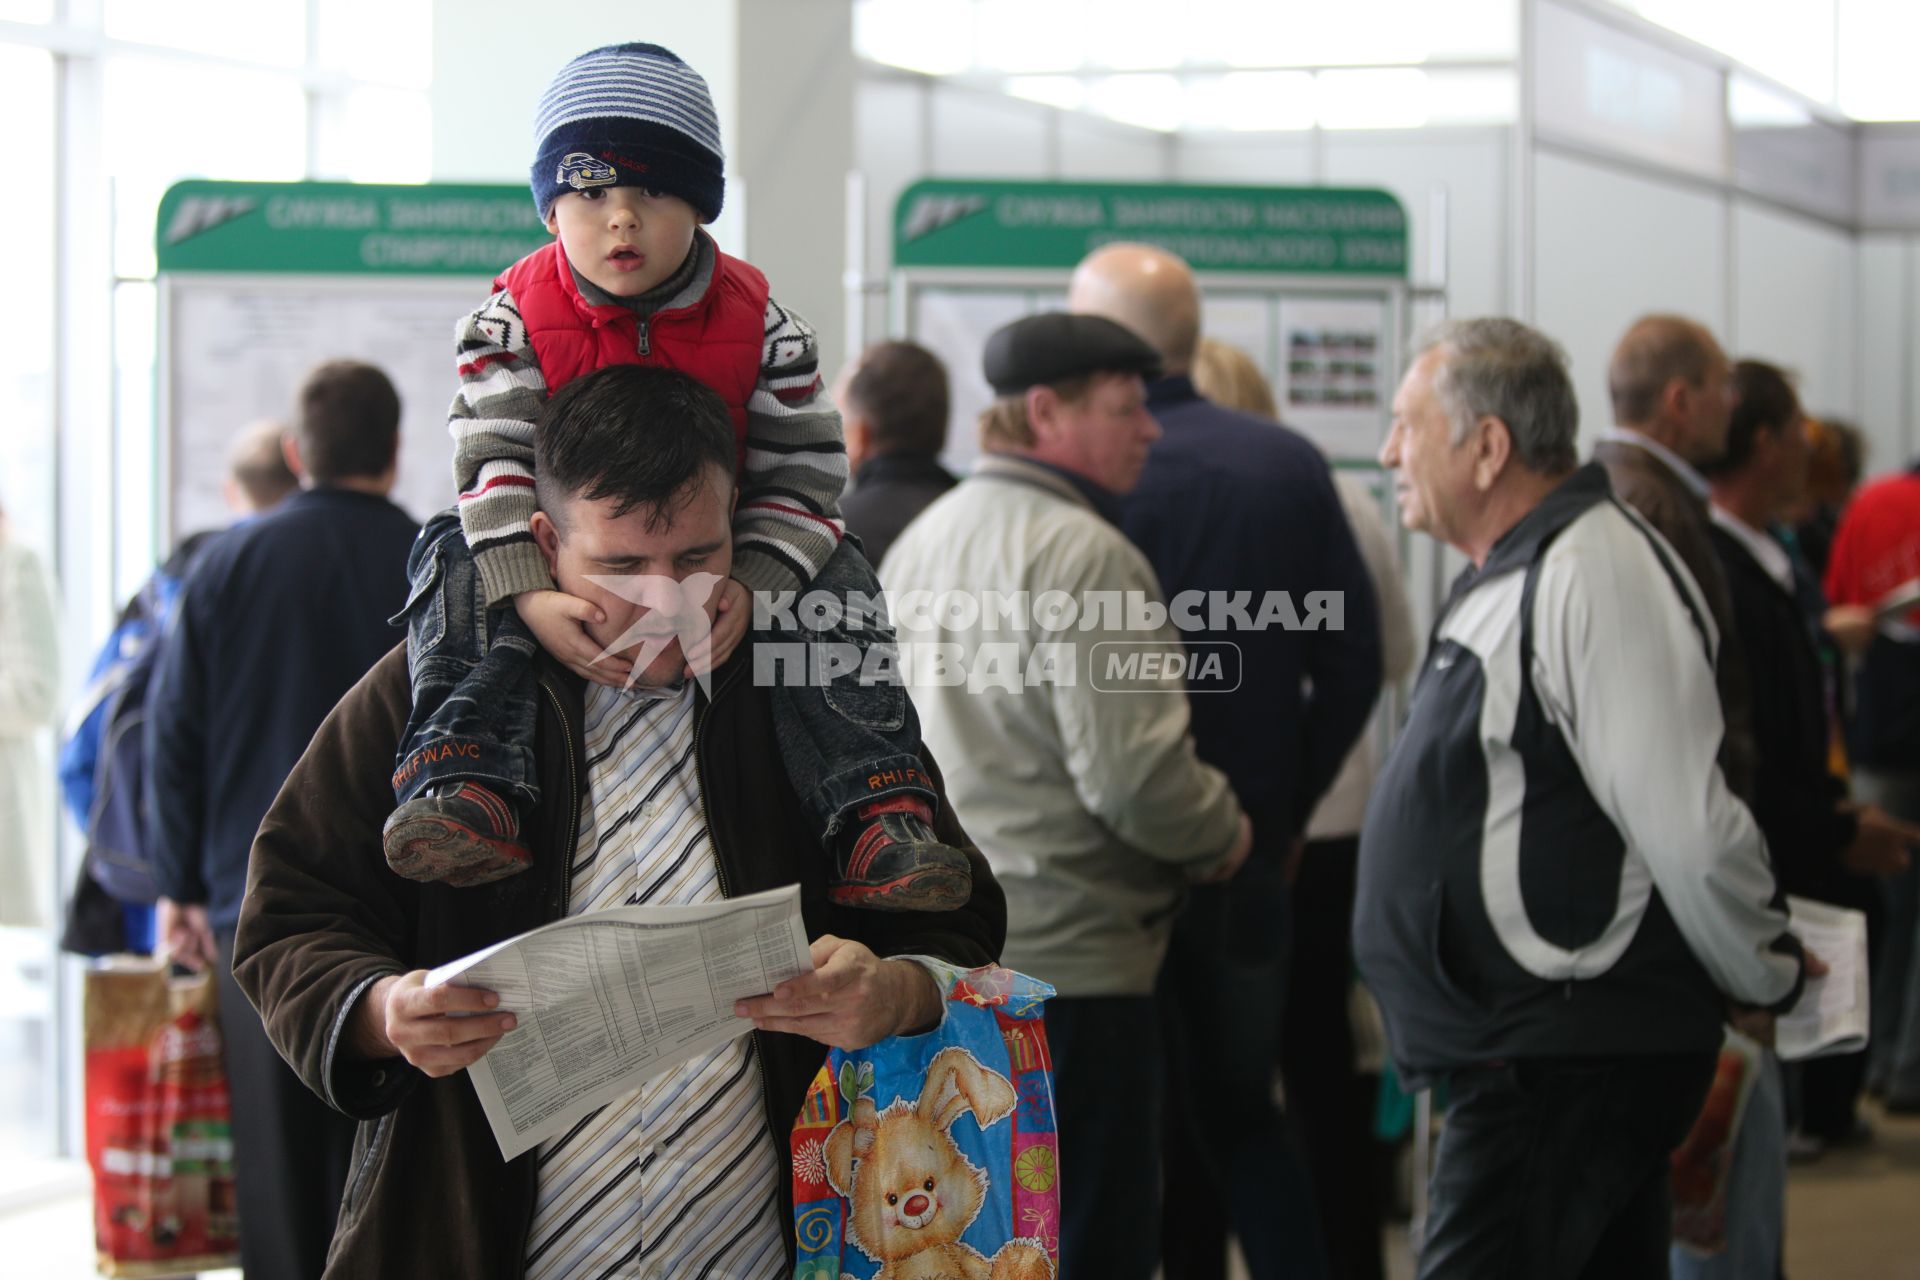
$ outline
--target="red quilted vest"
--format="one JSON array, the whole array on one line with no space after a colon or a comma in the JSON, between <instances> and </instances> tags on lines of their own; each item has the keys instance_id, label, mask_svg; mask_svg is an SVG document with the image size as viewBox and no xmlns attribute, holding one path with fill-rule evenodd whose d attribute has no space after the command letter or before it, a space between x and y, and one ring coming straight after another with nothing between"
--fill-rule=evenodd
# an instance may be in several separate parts
<instances>
[{"instance_id":1,"label":"red quilted vest","mask_svg":"<svg viewBox=\"0 0 1920 1280\"><path fill-rule=\"evenodd\" d=\"M769 286L759 269L715 249L713 278L702 296L690 305L654 313L642 335L637 315L623 305L594 306L582 298L557 240L518 261L495 281L494 289L507 288L517 304L550 394L581 375L614 364L644 364L670 368L689 374L718 393L730 409L739 461L744 459L747 402L760 377Z\"/></svg>"}]
</instances>

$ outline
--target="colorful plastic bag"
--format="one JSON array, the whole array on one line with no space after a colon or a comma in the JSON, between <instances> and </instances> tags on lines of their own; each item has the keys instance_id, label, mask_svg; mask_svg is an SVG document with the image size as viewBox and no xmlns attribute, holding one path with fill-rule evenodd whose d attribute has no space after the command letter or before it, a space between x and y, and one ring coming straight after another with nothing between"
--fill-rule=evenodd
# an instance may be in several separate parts
<instances>
[{"instance_id":1,"label":"colorful plastic bag","mask_svg":"<svg viewBox=\"0 0 1920 1280\"><path fill-rule=\"evenodd\" d=\"M1673 1239L1695 1256L1710 1256L1725 1250L1727 1239L1728 1196L1736 1142L1761 1071L1763 1048L1743 1034L1727 1028L1714 1079L1700 1113L1685 1140L1670 1156L1673 1205ZM1778 1116L1765 1122L1779 1124Z\"/></svg>"},{"instance_id":2,"label":"colorful plastic bag","mask_svg":"<svg viewBox=\"0 0 1920 1280\"><path fill-rule=\"evenodd\" d=\"M991 967L945 973L948 996L943 1024L925 1035L892 1038L860 1052L833 1051L817 1076L791 1133L798 1280L901 1280L926 1274L996 1280L1052 1280L1058 1268L1059 1173L1048 1049L1040 1010L1054 989L1008 969Z\"/></svg>"},{"instance_id":3,"label":"colorful plastic bag","mask_svg":"<svg viewBox=\"0 0 1920 1280\"><path fill-rule=\"evenodd\" d=\"M87 1154L94 1181L94 1218L99 1271L110 1277L158 1277L239 1265L229 1102L213 975L171 981L157 961L119 958L85 974Z\"/></svg>"}]
</instances>

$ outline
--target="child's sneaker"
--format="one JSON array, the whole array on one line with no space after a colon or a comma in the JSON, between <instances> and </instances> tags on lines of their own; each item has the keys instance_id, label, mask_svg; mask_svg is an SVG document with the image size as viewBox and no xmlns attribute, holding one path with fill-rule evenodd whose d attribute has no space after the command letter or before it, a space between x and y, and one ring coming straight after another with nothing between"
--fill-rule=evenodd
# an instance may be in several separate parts
<instances>
[{"instance_id":1,"label":"child's sneaker","mask_svg":"<svg viewBox=\"0 0 1920 1280\"><path fill-rule=\"evenodd\" d=\"M531 863L531 852L519 837L518 823L510 805L496 793L475 783L463 782L426 792L396 809L383 826L383 847L387 861L396 873L421 882L441 882L461 887L492 882L525 870Z\"/></svg>"},{"instance_id":2,"label":"child's sneaker","mask_svg":"<svg viewBox=\"0 0 1920 1280\"><path fill-rule=\"evenodd\" d=\"M911 796L899 796L861 806L855 811L860 823L837 835L838 879L828 887L829 899L839 905L864 909L898 911L937 911L957 909L969 900L971 892L971 864L964 853L940 842L932 829L932 810L927 803Z\"/></svg>"}]
</instances>

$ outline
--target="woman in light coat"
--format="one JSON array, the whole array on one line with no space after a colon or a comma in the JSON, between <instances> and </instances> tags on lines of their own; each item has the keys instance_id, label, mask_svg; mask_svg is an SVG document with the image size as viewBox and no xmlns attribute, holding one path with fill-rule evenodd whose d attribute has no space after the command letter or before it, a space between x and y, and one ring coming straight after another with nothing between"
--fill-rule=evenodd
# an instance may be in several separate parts
<instances>
[{"instance_id":1,"label":"woman in light coat","mask_svg":"<svg viewBox=\"0 0 1920 1280\"><path fill-rule=\"evenodd\" d=\"M51 803L52 775L37 738L55 719L58 682L54 603L50 581L39 557L12 538L4 512L0 512L0 926L39 926L47 923L54 856Z\"/></svg>"}]
</instances>

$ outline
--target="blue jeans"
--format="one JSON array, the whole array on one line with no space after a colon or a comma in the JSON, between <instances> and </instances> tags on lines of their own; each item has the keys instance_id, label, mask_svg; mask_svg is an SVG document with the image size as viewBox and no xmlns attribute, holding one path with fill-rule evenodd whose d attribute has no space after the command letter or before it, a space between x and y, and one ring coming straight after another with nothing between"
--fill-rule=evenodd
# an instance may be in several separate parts
<instances>
[{"instance_id":1,"label":"blue jeans","mask_svg":"<svg viewBox=\"0 0 1920 1280\"><path fill-rule=\"evenodd\" d=\"M1152 997L1057 997L1046 1003L1044 1017L1053 1074L1061 1191L1060 1278L1067 1280L1151 1280L1159 1258L1161 1110L1165 1085L1160 1030Z\"/></svg>"},{"instance_id":2,"label":"blue jeans","mask_svg":"<svg viewBox=\"0 0 1920 1280\"><path fill-rule=\"evenodd\" d=\"M1884 937L1878 947L1877 966L1871 976L1868 1087L1904 1101L1920 1101L1920 944L1920 850L1914 850L1915 861L1906 871L1880 881L1885 904ZM1911 822L1920 822L1920 776L1855 769L1854 788L1859 801L1879 805L1892 816Z\"/></svg>"},{"instance_id":3,"label":"blue jeans","mask_svg":"<svg viewBox=\"0 0 1920 1280\"><path fill-rule=\"evenodd\" d=\"M1672 1220L1668 1155L1688 1134L1714 1077L1717 1055L1710 1053L1593 1059L1526 1059L1463 1069L1447 1074L1450 1102L1431 1181L1431 1210L1418 1273L1420 1280L1606 1280L1668 1276Z\"/></svg>"},{"instance_id":4,"label":"blue jeans","mask_svg":"<svg viewBox=\"0 0 1920 1280\"><path fill-rule=\"evenodd\" d=\"M409 599L394 623L405 622L413 705L396 760L393 781L397 801L403 804L433 786L460 781L479 782L524 807L538 800L533 748L537 693L531 661L539 645L511 605L490 609L455 510L433 516L417 537L408 556Z\"/></svg>"},{"instance_id":5,"label":"blue jeans","mask_svg":"<svg viewBox=\"0 0 1920 1280\"><path fill-rule=\"evenodd\" d=\"M426 524L409 555L410 598L396 622L406 621L413 704L392 779L401 804L432 787L463 780L483 783L527 808L539 799L533 751L537 690L532 663L538 644L510 604L489 610L456 512L446 510ZM775 734L794 789L823 837L836 831L849 808L888 796L912 794L932 804L935 796L918 756L920 737L917 717L901 683L866 684L856 669L824 683L770 681ZM749 643L818 642L853 645L861 654L894 641L887 620L849 618L823 631L763 631L749 635ZM878 581L851 538L842 544L808 589L843 598L852 591L878 597Z\"/></svg>"},{"instance_id":6,"label":"blue jeans","mask_svg":"<svg viewBox=\"0 0 1920 1280\"><path fill-rule=\"evenodd\" d=\"M864 616L854 609L820 629L809 629L806 611L797 609L791 628L776 614L772 629L757 631L751 639L762 648L799 643L858 655L861 669L827 675L810 662L805 683L782 679L778 664L755 663L755 682L770 684L776 738L793 788L821 836L832 835L856 807L889 796L912 795L932 806L938 801L919 756L921 737L916 711L892 663L892 678L870 678L862 672L876 670L869 658L895 652L895 639L889 618ZM882 588L853 536L844 540L801 596L819 593L842 602L856 596L877 601Z\"/></svg>"}]
</instances>

